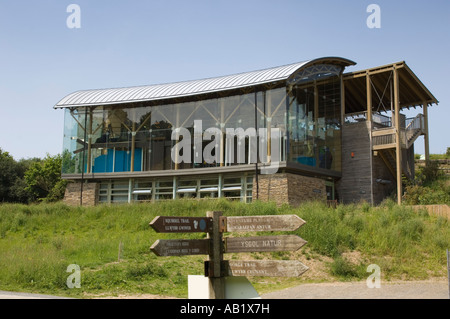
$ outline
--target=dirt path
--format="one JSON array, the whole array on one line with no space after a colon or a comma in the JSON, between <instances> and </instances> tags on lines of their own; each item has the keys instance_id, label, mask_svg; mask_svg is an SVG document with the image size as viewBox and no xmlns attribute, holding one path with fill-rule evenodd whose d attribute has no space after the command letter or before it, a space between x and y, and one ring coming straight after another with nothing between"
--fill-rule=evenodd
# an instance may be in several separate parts
<instances>
[{"instance_id":1,"label":"dirt path","mask_svg":"<svg viewBox=\"0 0 450 319\"><path fill-rule=\"evenodd\" d=\"M428 281L411 281L381 282L381 288L368 288L365 282L346 282L306 284L262 295L262 299L449 299L449 292L448 281L444 280L432 280Z\"/></svg>"}]
</instances>

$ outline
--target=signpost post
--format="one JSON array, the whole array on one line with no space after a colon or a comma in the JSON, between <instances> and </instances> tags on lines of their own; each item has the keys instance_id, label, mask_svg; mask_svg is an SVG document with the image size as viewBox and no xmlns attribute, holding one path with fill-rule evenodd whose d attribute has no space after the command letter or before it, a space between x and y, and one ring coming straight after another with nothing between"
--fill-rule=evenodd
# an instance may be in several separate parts
<instances>
[{"instance_id":1,"label":"signpost post","mask_svg":"<svg viewBox=\"0 0 450 319\"><path fill-rule=\"evenodd\" d=\"M256 236L250 237L231 237L223 238L223 232L289 231L293 231L304 225L305 221L296 215L233 216L229 217L222 216L222 212L216 211L208 211L205 217L156 216L149 225L157 232L166 233L183 233L202 232L207 233L207 239L192 239L158 240L151 246L151 250L158 256L208 255L209 259L205 263L205 274L210 280L210 299L223 299L225 295L224 277L229 276L259 276L296 277L301 275L308 270L307 266L296 260L289 261L283 260L251 260L247 261L231 260L223 260L223 253L258 252L289 251L296 251L308 242L296 235Z\"/></svg>"}]
</instances>

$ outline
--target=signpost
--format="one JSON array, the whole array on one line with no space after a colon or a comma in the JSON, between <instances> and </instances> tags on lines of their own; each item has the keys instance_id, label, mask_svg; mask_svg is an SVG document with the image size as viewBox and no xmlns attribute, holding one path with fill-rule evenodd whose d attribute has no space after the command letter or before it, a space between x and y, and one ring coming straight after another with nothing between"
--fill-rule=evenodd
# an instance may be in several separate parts
<instances>
[{"instance_id":1,"label":"signpost","mask_svg":"<svg viewBox=\"0 0 450 319\"><path fill-rule=\"evenodd\" d=\"M224 276L258 276L297 277L304 273L309 268L297 260L288 261L284 260L251 260L247 261L231 260L223 260L223 253L260 252L287 251L296 251L308 242L296 235L256 236L250 237L229 237L223 238L223 233L228 232L286 231L295 231L306 222L296 215L229 216L222 216L222 212L207 212L207 217L156 216L149 225L157 232L164 233L183 233L202 232L207 233L207 239L192 239L158 240L151 246L151 250L158 256L179 256L204 254L209 256L209 260L205 261L205 276L209 277L211 285L210 298L220 299L224 297Z\"/></svg>"}]
</instances>

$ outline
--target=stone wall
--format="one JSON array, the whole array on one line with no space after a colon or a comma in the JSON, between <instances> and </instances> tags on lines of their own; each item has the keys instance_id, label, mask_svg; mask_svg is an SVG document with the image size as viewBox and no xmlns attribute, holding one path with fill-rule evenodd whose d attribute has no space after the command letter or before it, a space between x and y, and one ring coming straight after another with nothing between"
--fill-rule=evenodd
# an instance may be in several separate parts
<instances>
[{"instance_id":1,"label":"stone wall","mask_svg":"<svg viewBox=\"0 0 450 319\"><path fill-rule=\"evenodd\" d=\"M69 182L66 188L65 195L63 201L65 204L73 206L80 206L80 200L81 182ZM82 200L83 206L93 206L97 204L98 198L98 183L83 183L83 193Z\"/></svg>"},{"instance_id":2,"label":"stone wall","mask_svg":"<svg viewBox=\"0 0 450 319\"><path fill-rule=\"evenodd\" d=\"M311 201L321 201L326 202L327 198L325 180L317 178L293 174L287 174L288 182L289 204L293 206L297 206L304 202Z\"/></svg>"},{"instance_id":3,"label":"stone wall","mask_svg":"<svg viewBox=\"0 0 450 319\"><path fill-rule=\"evenodd\" d=\"M276 173L278 174L262 175L258 175L259 193L258 199L262 201L272 201L279 205L287 203L293 206L298 206L303 202L319 200L325 202L327 198L326 193L325 181L321 179L288 173ZM254 200L257 198L256 193L256 182L254 177L252 195Z\"/></svg>"},{"instance_id":4,"label":"stone wall","mask_svg":"<svg viewBox=\"0 0 450 319\"><path fill-rule=\"evenodd\" d=\"M265 202L274 201L279 205L289 202L288 193L288 189L287 174L283 173L276 173L278 174L258 175L258 197L257 194L256 178L254 176L253 181L252 196L253 200L258 199Z\"/></svg>"}]
</instances>

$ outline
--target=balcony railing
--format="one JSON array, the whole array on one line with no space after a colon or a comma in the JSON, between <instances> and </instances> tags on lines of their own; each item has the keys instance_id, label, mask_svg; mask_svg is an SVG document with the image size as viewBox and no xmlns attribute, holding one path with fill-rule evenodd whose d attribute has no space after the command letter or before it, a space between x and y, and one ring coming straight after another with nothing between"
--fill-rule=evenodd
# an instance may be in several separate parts
<instances>
[{"instance_id":1,"label":"balcony railing","mask_svg":"<svg viewBox=\"0 0 450 319\"><path fill-rule=\"evenodd\" d=\"M418 137L424 133L424 118L422 114L418 114L416 117L405 120L405 128L400 128L400 142L402 148L410 148ZM387 148L392 148L396 146L396 133L395 128L390 127L388 128L377 128L372 131L372 141L373 149L375 150Z\"/></svg>"},{"instance_id":2,"label":"balcony railing","mask_svg":"<svg viewBox=\"0 0 450 319\"><path fill-rule=\"evenodd\" d=\"M372 114L373 129L372 132L372 144L374 150L390 148L396 148L396 131L393 125L393 118L376 112ZM401 115L400 132L400 143L402 148L410 148L418 137L424 133L424 119L423 115L419 113L418 115L413 118L404 119ZM346 114L344 122L347 124L354 124L367 121L367 112L358 112L354 113Z\"/></svg>"},{"instance_id":3,"label":"balcony railing","mask_svg":"<svg viewBox=\"0 0 450 319\"><path fill-rule=\"evenodd\" d=\"M362 122L367 120L367 112L358 112L354 113L351 113L345 114L344 123L349 124ZM377 112L373 112L372 115L372 121L382 127L391 127L392 125L392 121L391 117L382 114Z\"/></svg>"}]
</instances>

